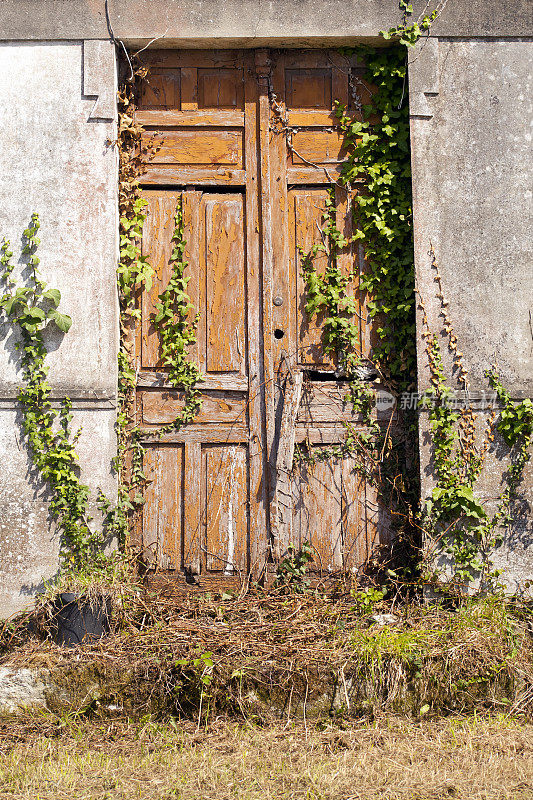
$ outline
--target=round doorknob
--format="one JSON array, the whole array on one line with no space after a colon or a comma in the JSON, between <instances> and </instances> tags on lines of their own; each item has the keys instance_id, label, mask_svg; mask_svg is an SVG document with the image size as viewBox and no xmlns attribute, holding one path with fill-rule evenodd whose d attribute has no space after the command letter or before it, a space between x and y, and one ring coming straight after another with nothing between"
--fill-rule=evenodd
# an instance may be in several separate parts
<instances>
[{"instance_id":1,"label":"round doorknob","mask_svg":"<svg viewBox=\"0 0 533 800\"><path fill-rule=\"evenodd\" d=\"M275 296L273 300L273 304L278 307L282 305L283 303L283 298L280 296Z\"/></svg>"}]
</instances>

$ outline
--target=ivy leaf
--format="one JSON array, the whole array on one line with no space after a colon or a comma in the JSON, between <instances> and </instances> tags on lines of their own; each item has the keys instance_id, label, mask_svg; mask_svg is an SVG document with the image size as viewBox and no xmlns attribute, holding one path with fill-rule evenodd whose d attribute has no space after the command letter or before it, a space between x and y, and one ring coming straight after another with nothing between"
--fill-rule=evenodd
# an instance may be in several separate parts
<instances>
[{"instance_id":1,"label":"ivy leaf","mask_svg":"<svg viewBox=\"0 0 533 800\"><path fill-rule=\"evenodd\" d=\"M60 302L61 298L61 294L59 290L53 288L47 290L43 292L42 297L52 302L55 308L57 308Z\"/></svg>"},{"instance_id":2,"label":"ivy leaf","mask_svg":"<svg viewBox=\"0 0 533 800\"><path fill-rule=\"evenodd\" d=\"M46 316L44 311L38 307L29 307L25 313L21 317L21 321L27 320L31 323L37 323L44 320Z\"/></svg>"},{"instance_id":3,"label":"ivy leaf","mask_svg":"<svg viewBox=\"0 0 533 800\"><path fill-rule=\"evenodd\" d=\"M6 314L10 317L12 310L13 306L16 302L18 298L12 297L8 297L0 299L0 307L4 308Z\"/></svg>"},{"instance_id":4,"label":"ivy leaf","mask_svg":"<svg viewBox=\"0 0 533 800\"><path fill-rule=\"evenodd\" d=\"M67 333L72 325L72 320L69 315L63 314L57 311L52 311L49 318L55 322L57 326L62 332Z\"/></svg>"}]
</instances>

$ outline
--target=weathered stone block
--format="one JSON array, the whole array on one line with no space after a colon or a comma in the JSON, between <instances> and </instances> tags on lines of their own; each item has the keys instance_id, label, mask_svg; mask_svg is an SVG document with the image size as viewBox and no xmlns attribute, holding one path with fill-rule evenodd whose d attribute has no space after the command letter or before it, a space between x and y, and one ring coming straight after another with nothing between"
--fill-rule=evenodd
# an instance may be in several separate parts
<instances>
[{"instance_id":1,"label":"weathered stone block","mask_svg":"<svg viewBox=\"0 0 533 800\"><path fill-rule=\"evenodd\" d=\"M54 575L58 567L59 539L48 513L47 490L33 468L20 426L21 413L12 408L2 408L0 412L0 462L3 466L0 476L0 496L2 500L0 507L0 613L4 618L30 605L34 594L42 590L45 582ZM98 408L82 409L79 402L73 410L72 432L82 428L77 446L82 478L92 490L90 513L95 515L94 525L98 525L98 513L94 502L98 487L112 499L116 497L116 479L112 472L110 458L117 448L114 428L115 410Z\"/></svg>"},{"instance_id":2,"label":"weathered stone block","mask_svg":"<svg viewBox=\"0 0 533 800\"><path fill-rule=\"evenodd\" d=\"M429 250L433 243L450 314L470 377L472 389L485 389L484 371L496 360L506 387L516 396L533 393L533 356L531 318L532 291L531 266L533 259L530 230L533 176L531 169L531 69L533 52L530 43L517 41L440 41L438 51L438 81L434 81L435 96L426 100L432 111L431 119L415 115L412 120L412 133L415 245L418 285L425 302L432 331L439 332L443 326ZM428 65L423 41L411 59L410 84L416 100L420 91ZM421 389L427 387L428 375L423 341L419 338L419 365ZM444 352L445 365L450 372L450 357Z\"/></svg>"},{"instance_id":3,"label":"weathered stone block","mask_svg":"<svg viewBox=\"0 0 533 800\"><path fill-rule=\"evenodd\" d=\"M83 43L51 43L5 43L0 46L0 201L0 238L6 236L11 242L15 263L19 265L21 237L33 211L39 214L41 225L39 254L43 279L62 292L61 310L72 317L73 325L67 336L53 329L47 335L51 383L60 395L112 398L116 396L116 358L118 334L118 315L115 272L117 252L117 154L111 142L115 139L115 122L90 119L94 110L97 82L90 85L91 97L82 95ZM0 335L4 345L0 349L0 397L13 397L19 384L18 355L14 348L17 335L4 325ZM107 84L102 85L102 93L114 93L114 52L105 41L101 56L106 55Z\"/></svg>"}]
</instances>

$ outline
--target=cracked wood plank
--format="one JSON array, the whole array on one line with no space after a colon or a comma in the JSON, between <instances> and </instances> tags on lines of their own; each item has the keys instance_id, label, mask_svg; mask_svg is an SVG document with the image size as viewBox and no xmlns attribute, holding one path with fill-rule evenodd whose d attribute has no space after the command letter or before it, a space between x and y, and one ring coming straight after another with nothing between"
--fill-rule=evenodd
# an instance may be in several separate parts
<instances>
[{"instance_id":1,"label":"cracked wood plank","mask_svg":"<svg viewBox=\"0 0 533 800\"><path fill-rule=\"evenodd\" d=\"M292 538L293 519L292 472L294 453L296 420L302 394L303 378L303 373L299 371L292 376L288 375L286 380L283 409L280 430L276 464L276 481L273 508L274 512L274 549L276 559L281 558Z\"/></svg>"}]
</instances>

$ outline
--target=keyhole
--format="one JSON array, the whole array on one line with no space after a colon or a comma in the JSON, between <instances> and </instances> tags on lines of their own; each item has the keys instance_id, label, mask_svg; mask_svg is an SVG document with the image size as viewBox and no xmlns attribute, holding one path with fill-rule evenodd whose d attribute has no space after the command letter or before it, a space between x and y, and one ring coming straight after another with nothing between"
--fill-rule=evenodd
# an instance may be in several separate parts
<instances>
[{"instance_id":1,"label":"keyhole","mask_svg":"<svg viewBox=\"0 0 533 800\"><path fill-rule=\"evenodd\" d=\"M279 340L283 338L285 334L286 333L282 330L278 328L274 330L274 337Z\"/></svg>"}]
</instances>

